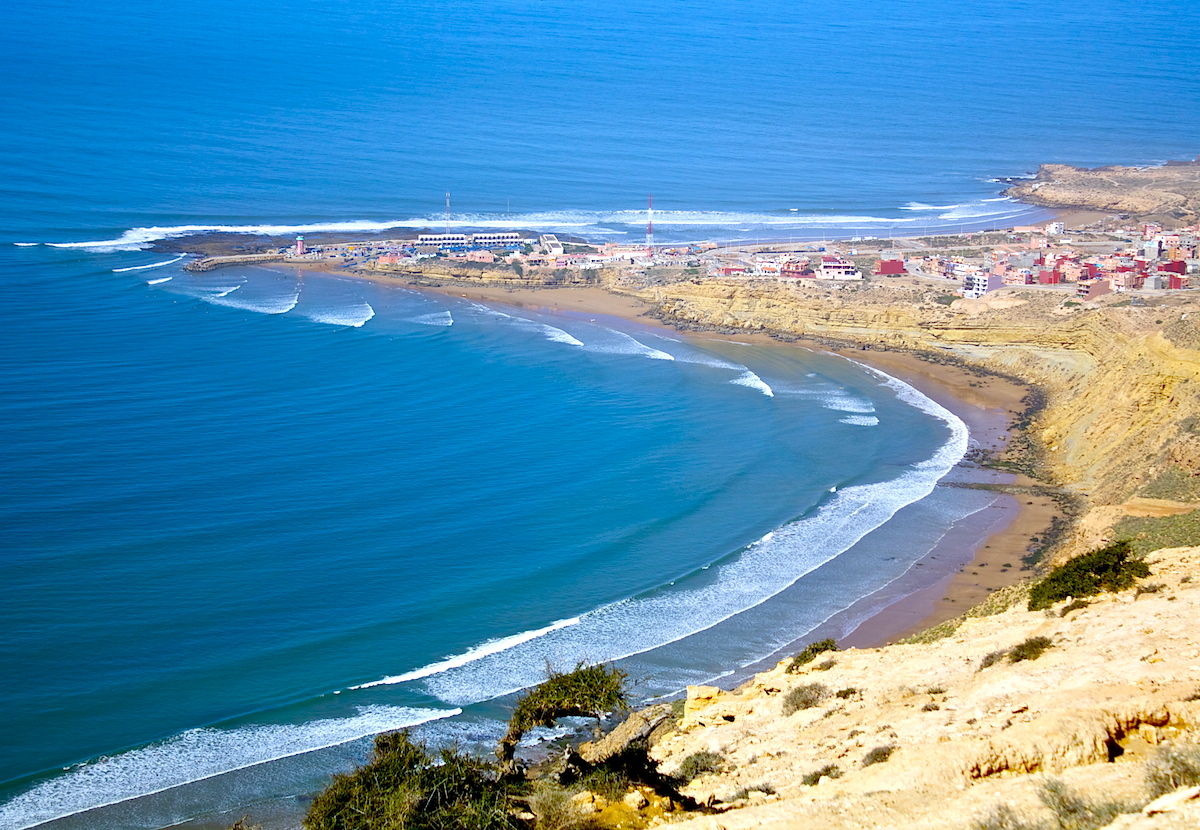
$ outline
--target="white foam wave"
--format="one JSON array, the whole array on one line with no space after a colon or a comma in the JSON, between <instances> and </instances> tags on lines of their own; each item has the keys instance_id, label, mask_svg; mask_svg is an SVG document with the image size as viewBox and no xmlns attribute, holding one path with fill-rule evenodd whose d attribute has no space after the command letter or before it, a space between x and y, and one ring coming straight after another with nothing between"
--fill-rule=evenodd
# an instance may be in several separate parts
<instances>
[{"instance_id":1,"label":"white foam wave","mask_svg":"<svg viewBox=\"0 0 1200 830\"><path fill-rule=\"evenodd\" d=\"M740 376L730 381L730 383L755 389L761 392L768 397L774 397L774 393L770 386L763 381L760 377L748 369Z\"/></svg>"},{"instance_id":2,"label":"white foam wave","mask_svg":"<svg viewBox=\"0 0 1200 830\"><path fill-rule=\"evenodd\" d=\"M155 285L171 281L174 277L163 277L165 278L160 278L149 280L145 283L148 285Z\"/></svg>"},{"instance_id":3,"label":"white foam wave","mask_svg":"<svg viewBox=\"0 0 1200 830\"><path fill-rule=\"evenodd\" d=\"M583 346L584 343L565 331L559 328L546 323L503 312L493 308L476 303L470 303L473 307L489 316L500 318L512 325L523 330L536 332L541 334L551 341L576 346Z\"/></svg>"},{"instance_id":4,"label":"white foam wave","mask_svg":"<svg viewBox=\"0 0 1200 830\"><path fill-rule=\"evenodd\" d=\"M425 314L409 319L408 321L423 325L447 327L452 326L454 321L450 311L444 309L444 311Z\"/></svg>"},{"instance_id":5,"label":"white foam wave","mask_svg":"<svg viewBox=\"0 0 1200 830\"><path fill-rule=\"evenodd\" d=\"M20 830L72 814L129 800L244 768L353 741L371 735L457 715L462 710L426 709L384 706L364 706L353 717L325 719L296 725L260 725L230 729L198 728L149 746L96 760L44 782L0 806L0 826Z\"/></svg>"},{"instance_id":6,"label":"white foam wave","mask_svg":"<svg viewBox=\"0 0 1200 830\"><path fill-rule=\"evenodd\" d=\"M26 243L18 242L13 244L17 247L35 247L40 245L43 243Z\"/></svg>"},{"instance_id":7,"label":"white foam wave","mask_svg":"<svg viewBox=\"0 0 1200 830\"><path fill-rule=\"evenodd\" d=\"M831 410L859 414L869 414L875 412L875 406L869 401L840 391L826 394L822 398L822 405L826 408Z\"/></svg>"},{"instance_id":8,"label":"white foam wave","mask_svg":"<svg viewBox=\"0 0 1200 830\"><path fill-rule=\"evenodd\" d=\"M15 243L23 246L44 244L59 248L75 248L99 251L140 250L159 240L206 233L230 233L281 236L309 233L352 233L375 234L392 229L465 228L521 230L530 228L553 229L574 229L594 227L596 233L627 234L622 225L641 227L645 221L645 211L641 209L608 211L567 210L532 212L521 214L459 214L451 216L449 222L442 216L419 216L382 221L352 220L286 224L274 223L235 225L218 223L130 228L116 238L71 242L47 243ZM736 230L747 233L751 228L880 225L898 225L927 222L923 217L888 217L848 214L833 215L802 213L790 209L774 213L691 210L655 210L654 224L664 227L705 229L715 232ZM951 219L989 216L993 211L976 206L973 212L956 215L955 210L971 209L971 205L929 206L914 201L903 209L918 212L949 209Z\"/></svg>"},{"instance_id":9,"label":"white foam wave","mask_svg":"<svg viewBox=\"0 0 1200 830\"><path fill-rule=\"evenodd\" d=\"M564 666L580 659L612 661L666 645L710 628L779 594L804 576L844 552L907 505L931 494L936 484L963 456L967 448L968 430L959 418L909 385L869 368L899 399L944 422L951 435L931 456L890 481L841 488L809 516L781 527L740 552L732 561L708 571L709 581L697 588L664 590L604 606L582 616L579 623L493 655L424 679L426 690L455 705L493 698L533 685L543 679L547 659Z\"/></svg>"},{"instance_id":10,"label":"white foam wave","mask_svg":"<svg viewBox=\"0 0 1200 830\"><path fill-rule=\"evenodd\" d=\"M584 347L587 351L599 353L637 355L652 359L674 361L674 355L664 351L650 347L627 334L613 329L603 329L609 337L603 342L590 342Z\"/></svg>"},{"instance_id":11,"label":"white foam wave","mask_svg":"<svg viewBox=\"0 0 1200 830\"><path fill-rule=\"evenodd\" d=\"M951 210L962 206L958 204L944 205L931 205L919 202L910 202L900 208L903 210L914 211L943 210Z\"/></svg>"},{"instance_id":12,"label":"white foam wave","mask_svg":"<svg viewBox=\"0 0 1200 830\"><path fill-rule=\"evenodd\" d=\"M361 327L375 315L374 310L370 304L364 301L354 305L305 312L305 316L316 322L336 326Z\"/></svg>"},{"instance_id":13,"label":"white foam wave","mask_svg":"<svg viewBox=\"0 0 1200 830\"><path fill-rule=\"evenodd\" d=\"M840 420L841 423L860 426L873 426L878 425L879 419L873 415L848 415Z\"/></svg>"},{"instance_id":14,"label":"white foam wave","mask_svg":"<svg viewBox=\"0 0 1200 830\"><path fill-rule=\"evenodd\" d=\"M112 269L114 273L118 273L132 271L146 270L160 267L178 262L184 258L187 254L183 254L171 260L145 265L128 267L124 268Z\"/></svg>"},{"instance_id":15,"label":"white foam wave","mask_svg":"<svg viewBox=\"0 0 1200 830\"><path fill-rule=\"evenodd\" d=\"M203 299L217 305L271 315L283 314L291 310L299 303L299 287L293 294L276 297L258 298L248 298L242 297L230 298L220 295Z\"/></svg>"},{"instance_id":16,"label":"white foam wave","mask_svg":"<svg viewBox=\"0 0 1200 830\"><path fill-rule=\"evenodd\" d=\"M542 628L488 641L465 652L405 673L358 685L350 688L355 689L364 689L382 685L391 685L432 676L470 663L488 656L497 654L550 633L579 623L581 618L572 618L557 621Z\"/></svg>"}]
</instances>

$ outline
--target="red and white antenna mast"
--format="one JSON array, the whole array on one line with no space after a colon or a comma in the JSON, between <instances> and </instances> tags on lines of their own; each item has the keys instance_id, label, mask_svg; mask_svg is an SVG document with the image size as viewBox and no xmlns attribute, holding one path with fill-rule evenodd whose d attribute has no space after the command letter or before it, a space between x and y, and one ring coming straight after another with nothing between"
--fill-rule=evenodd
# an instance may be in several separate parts
<instances>
[{"instance_id":1,"label":"red and white antenna mast","mask_svg":"<svg viewBox=\"0 0 1200 830\"><path fill-rule=\"evenodd\" d=\"M653 196L649 193L648 200L648 204L646 242L647 247L653 247L654 242L653 221Z\"/></svg>"},{"instance_id":2,"label":"red and white antenna mast","mask_svg":"<svg viewBox=\"0 0 1200 830\"><path fill-rule=\"evenodd\" d=\"M445 217L445 231L448 235L450 231L450 199L451 195L449 191L446 194Z\"/></svg>"}]
</instances>

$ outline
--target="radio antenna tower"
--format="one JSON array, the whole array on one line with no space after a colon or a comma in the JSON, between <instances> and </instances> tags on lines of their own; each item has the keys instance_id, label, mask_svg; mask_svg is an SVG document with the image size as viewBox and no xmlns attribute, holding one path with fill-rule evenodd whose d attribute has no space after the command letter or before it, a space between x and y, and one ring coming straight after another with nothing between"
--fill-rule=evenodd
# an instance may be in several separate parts
<instances>
[{"instance_id":1,"label":"radio antenna tower","mask_svg":"<svg viewBox=\"0 0 1200 830\"><path fill-rule=\"evenodd\" d=\"M652 248L654 243L653 220L653 196L649 193L648 202L646 244L648 248Z\"/></svg>"},{"instance_id":2,"label":"radio antenna tower","mask_svg":"<svg viewBox=\"0 0 1200 830\"><path fill-rule=\"evenodd\" d=\"M445 230L446 234L450 234L450 201L451 195L449 191L446 194L445 219Z\"/></svg>"}]
</instances>

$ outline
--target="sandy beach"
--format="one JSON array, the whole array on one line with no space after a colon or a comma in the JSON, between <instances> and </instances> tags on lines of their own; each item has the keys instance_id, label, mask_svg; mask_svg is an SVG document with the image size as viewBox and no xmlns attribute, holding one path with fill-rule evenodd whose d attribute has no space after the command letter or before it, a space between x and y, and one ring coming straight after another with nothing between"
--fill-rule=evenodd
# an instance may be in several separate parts
<instances>
[{"instance_id":1,"label":"sandy beach","mask_svg":"<svg viewBox=\"0 0 1200 830\"><path fill-rule=\"evenodd\" d=\"M952 534L894 583L860 600L829 622L835 626L842 620L866 619L839 638L844 646L868 648L893 642L960 615L998 589L1018 582L1026 574L1021 563L1034 537L1046 530L1052 517L1059 514L1059 508L1048 496L1004 496L992 507L962 522L964 532ZM930 362L908 353L828 347L808 341L784 344L764 334L721 334L720 339L830 352L867 364L908 383L955 414L967 424L974 444L993 451L1005 445L1012 420L1023 408L1024 386L999 377L978 374L954 365ZM550 313L584 317L611 316L678 333L674 328L646 315L649 305L638 298L617 294L597 286L550 288L513 288L498 286L415 286L394 277L339 270L333 273L409 288ZM1021 487L1037 484L1028 478L980 470L967 478ZM703 341L715 335L682 331L683 336Z\"/></svg>"}]
</instances>

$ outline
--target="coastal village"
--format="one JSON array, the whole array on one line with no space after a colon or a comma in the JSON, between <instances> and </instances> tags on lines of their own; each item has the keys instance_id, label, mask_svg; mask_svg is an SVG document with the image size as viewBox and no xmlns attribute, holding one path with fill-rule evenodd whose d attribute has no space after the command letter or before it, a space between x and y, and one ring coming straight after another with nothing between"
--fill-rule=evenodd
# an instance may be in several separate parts
<instances>
[{"instance_id":1,"label":"coastal village","mask_svg":"<svg viewBox=\"0 0 1200 830\"><path fill-rule=\"evenodd\" d=\"M1192 288L1200 268L1200 224L1168 230L1158 223L1126 224L1101 231L1068 231L1062 221L998 231L906 239L860 239L783 245L721 246L714 242L669 245L614 243L590 244L583 240L560 240L557 235L502 232L421 234L411 239L388 239L307 245L302 235L293 244L253 258L314 266L349 268L384 275L419 276L427 272L467 281L575 284L591 282L602 269L614 270L622 281L645 284L661 281L710 279L789 282L836 287L878 278L915 278L942 286L946 295L975 299L1004 287L1021 286L1050 292L1068 302L1084 302L1112 293L1176 291ZM217 257L200 262L216 264Z\"/></svg>"}]
</instances>

